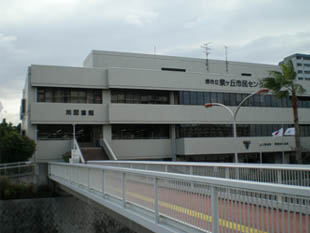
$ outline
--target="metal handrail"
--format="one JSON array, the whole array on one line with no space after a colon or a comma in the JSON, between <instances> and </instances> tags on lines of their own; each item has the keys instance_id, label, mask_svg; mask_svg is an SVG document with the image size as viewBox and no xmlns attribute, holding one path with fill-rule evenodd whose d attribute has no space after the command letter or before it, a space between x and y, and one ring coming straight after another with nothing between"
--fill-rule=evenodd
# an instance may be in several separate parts
<instances>
[{"instance_id":1,"label":"metal handrail","mask_svg":"<svg viewBox=\"0 0 310 233\"><path fill-rule=\"evenodd\" d=\"M29 161L25 161L27 162L19 162L11 163L1 164L2 166L0 168L0 175L3 175L9 177L16 177L29 175L34 174L35 170L35 164ZM24 169L27 168L31 168L30 172L28 169L25 173Z\"/></svg>"},{"instance_id":2,"label":"metal handrail","mask_svg":"<svg viewBox=\"0 0 310 233\"><path fill-rule=\"evenodd\" d=\"M82 163L85 163L85 160L78 144L77 140L75 139L73 139L73 149L77 151L80 159Z\"/></svg>"},{"instance_id":3,"label":"metal handrail","mask_svg":"<svg viewBox=\"0 0 310 233\"><path fill-rule=\"evenodd\" d=\"M296 165L292 164L288 165L288 164L284 165L280 164L255 164L237 163L239 164L233 163L229 163L199 162L169 162L147 161L105 161L97 160L99 161L92 160L94 161L89 161L89 164L98 164L102 163L113 164L126 164L155 165L162 165L181 166L192 167L190 166L205 167L221 167L226 168L224 167L235 168L261 168L268 169L293 170L299 170L310 171L310 165Z\"/></svg>"},{"instance_id":4,"label":"metal handrail","mask_svg":"<svg viewBox=\"0 0 310 233\"><path fill-rule=\"evenodd\" d=\"M139 175L150 176L158 178L162 178L177 179L184 181L192 182L207 183L215 185L249 190L263 192L268 192L276 194L287 194L297 196L303 196L309 199L310 195L310 187L293 186L281 184L274 184L255 182L240 180L234 180L222 178L208 177L190 175L152 171L143 170L126 168L116 167L103 166L84 164L72 164L56 162L48 162L52 165L69 166L86 168L90 168L110 171L114 171L124 173Z\"/></svg>"},{"instance_id":5,"label":"metal handrail","mask_svg":"<svg viewBox=\"0 0 310 233\"><path fill-rule=\"evenodd\" d=\"M174 173L194 175L227 178L232 179L271 183L286 184L300 186L310 186L310 165L296 165L262 164L258 165L248 164L222 163L208 163L186 162L161 162L139 161L92 161L88 164L104 165L108 166L125 167L145 170L162 171L170 173Z\"/></svg>"},{"instance_id":6,"label":"metal handrail","mask_svg":"<svg viewBox=\"0 0 310 233\"><path fill-rule=\"evenodd\" d=\"M22 161L18 162L6 163L0 163L0 168L3 167L13 166L17 166L23 164L24 164L28 165L32 163L31 161Z\"/></svg>"},{"instance_id":7,"label":"metal handrail","mask_svg":"<svg viewBox=\"0 0 310 233\"><path fill-rule=\"evenodd\" d=\"M109 144L106 140L107 139L102 138L104 139L100 139L99 142L101 147L103 147L103 148L108 155L109 158L113 160L118 160L115 154Z\"/></svg>"},{"instance_id":8,"label":"metal handrail","mask_svg":"<svg viewBox=\"0 0 310 233\"><path fill-rule=\"evenodd\" d=\"M185 227L190 226L203 232L217 233L233 229L248 229L241 232L275 232L273 227L282 227L280 232L285 232L285 224L291 220L293 232L309 232L310 212L309 208L310 198L310 187L304 187L237 180L162 172L118 167L83 164L71 164L55 162L49 162L49 177L55 181L113 210L117 209L119 213L129 218L134 214L142 213L142 209L148 209L152 214L147 216L143 215L135 219L144 225L146 217L153 219L153 224L162 226L170 221L177 221ZM108 204L115 200L117 205ZM231 215L231 209L238 214ZM129 214L129 210L139 210ZM154 232L166 232L161 230L154 230ZM182 232L177 229L173 232ZM304 227L303 231L297 230ZM287 220L283 219L286 214ZM278 222L273 226L275 220ZM243 210L243 216L240 215ZM287 228L291 229L289 224Z\"/></svg>"}]
</instances>

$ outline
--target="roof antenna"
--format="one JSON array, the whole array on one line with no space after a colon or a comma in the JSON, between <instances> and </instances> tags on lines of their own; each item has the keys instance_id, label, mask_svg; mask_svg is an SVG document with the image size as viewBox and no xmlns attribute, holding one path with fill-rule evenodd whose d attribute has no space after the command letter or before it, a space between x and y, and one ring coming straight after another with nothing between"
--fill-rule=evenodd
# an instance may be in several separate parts
<instances>
[{"instance_id":1,"label":"roof antenna","mask_svg":"<svg viewBox=\"0 0 310 233\"><path fill-rule=\"evenodd\" d=\"M225 49L225 57L226 69L227 74L228 72L228 63L229 65L228 60L228 46L225 45L224 47Z\"/></svg>"},{"instance_id":2,"label":"roof antenna","mask_svg":"<svg viewBox=\"0 0 310 233\"><path fill-rule=\"evenodd\" d=\"M204 49L204 52L206 56L206 65L205 63L207 71L209 72L209 64L208 55L211 53L208 51L212 50L209 48L209 46L211 42L208 42L204 44L200 47Z\"/></svg>"},{"instance_id":3,"label":"roof antenna","mask_svg":"<svg viewBox=\"0 0 310 233\"><path fill-rule=\"evenodd\" d=\"M154 55L156 55L156 46L154 46Z\"/></svg>"}]
</instances>

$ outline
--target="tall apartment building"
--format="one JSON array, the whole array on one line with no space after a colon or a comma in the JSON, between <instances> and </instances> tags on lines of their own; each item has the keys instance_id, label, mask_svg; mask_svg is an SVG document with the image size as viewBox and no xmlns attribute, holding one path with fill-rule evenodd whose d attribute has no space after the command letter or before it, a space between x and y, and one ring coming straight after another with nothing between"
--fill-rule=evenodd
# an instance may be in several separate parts
<instances>
[{"instance_id":1,"label":"tall apartment building","mask_svg":"<svg viewBox=\"0 0 310 233\"><path fill-rule=\"evenodd\" d=\"M237 116L237 138L233 138L232 117L226 108L214 106L206 109L202 104L209 103L222 103L235 111L236 107L246 96L259 90L259 79L266 77L269 70L279 70L278 66L272 65L231 62L208 60L208 71L204 59L103 51L92 51L85 60L83 67L71 67L40 65L30 65L23 93L23 105L21 113L23 131L37 142L37 151L33 157L34 161L61 160L63 154L71 150L73 137L77 139L83 153L88 154L91 147L101 150L99 141L103 139L118 159L135 159L203 161L222 161L231 162L235 159L233 154L237 151L240 162L287 162L295 160L292 155L295 145L293 136L272 137L272 131L293 127L293 116L289 99L275 100L271 94L255 95L243 104ZM303 82L303 86L307 89L299 104L302 144L305 151L310 149L310 82ZM298 56L296 54L297 67L299 67ZM307 67L305 62L301 67Z\"/></svg>"},{"instance_id":2,"label":"tall apartment building","mask_svg":"<svg viewBox=\"0 0 310 233\"><path fill-rule=\"evenodd\" d=\"M286 59L290 59L292 62L295 70L297 74L297 79L300 80L310 81L310 55L304 54L294 54L285 58Z\"/></svg>"}]
</instances>

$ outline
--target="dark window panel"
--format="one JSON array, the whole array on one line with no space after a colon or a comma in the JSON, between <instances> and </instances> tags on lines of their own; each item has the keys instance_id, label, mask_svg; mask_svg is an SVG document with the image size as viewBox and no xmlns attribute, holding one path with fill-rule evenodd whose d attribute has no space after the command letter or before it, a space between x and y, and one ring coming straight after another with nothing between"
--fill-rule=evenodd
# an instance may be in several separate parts
<instances>
[{"instance_id":1,"label":"dark window panel","mask_svg":"<svg viewBox=\"0 0 310 233\"><path fill-rule=\"evenodd\" d=\"M72 134L73 130L72 125L38 125L37 128L37 136L38 140L68 140L72 139Z\"/></svg>"},{"instance_id":2,"label":"dark window panel","mask_svg":"<svg viewBox=\"0 0 310 233\"><path fill-rule=\"evenodd\" d=\"M203 105L204 103L204 97L203 92L198 92L197 95L197 104L199 105Z\"/></svg>"},{"instance_id":3,"label":"dark window panel","mask_svg":"<svg viewBox=\"0 0 310 233\"><path fill-rule=\"evenodd\" d=\"M169 137L169 125L112 125L112 139L168 139Z\"/></svg>"},{"instance_id":4,"label":"dark window panel","mask_svg":"<svg viewBox=\"0 0 310 233\"><path fill-rule=\"evenodd\" d=\"M39 87L37 91L37 98L38 102L64 103L102 103L102 95L101 90L93 89L87 89L69 88Z\"/></svg>"}]
</instances>

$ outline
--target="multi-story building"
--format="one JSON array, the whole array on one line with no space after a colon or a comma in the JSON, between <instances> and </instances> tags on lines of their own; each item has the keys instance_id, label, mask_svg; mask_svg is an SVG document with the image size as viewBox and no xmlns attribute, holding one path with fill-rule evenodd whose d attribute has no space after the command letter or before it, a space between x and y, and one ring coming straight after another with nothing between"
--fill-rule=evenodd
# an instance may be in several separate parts
<instances>
[{"instance_id":1,"label":"multi-story building","mask_svg":"<svg viewBox=\"0 0 310 233\"><path fill-rule=\"evenodd\" d=\"M259 90L259 80L267 76L269 70L279 70L279 66L214 60L209 60L207 68L205 59L100 51L92 51L85 60L83 67L70 67L39 65L30 65L23 94L22 127L27 135L36 140L37 150L32 159L38 161L57 160L62 159L62 155L72 148L72 138L76 138L84 154L89 152L83 147L98 147L102 138L118 159L186 160L191 161L221 161L232 162L236 151L241 162L289 162L294 160L293 152L295 145L293 136L273 137L271 132L292 127L293 117L289 99L275 100L271 94L254 95L243 104L236 118L237 126L237 138L233 137L232 117L226 108L214 106L206 109L202 104L209 103L222 103L235 111L236 107L246 96ZM301 126L301 138L304 151L310 150L310 82L304 82L304 87L308 90L299 103L299 118Z\"/></svg>"},{"instance_id":2,"label":"multi-story building","mask_svg":"<svg viewBox=\"0 0 310 233\"><path fill-rule=\"evenodd\" d=\"M310 55L304 54L294 54L285 58L286 59L290 59L292 62L295 70L297 74L297 79L300 80L310 81Z\"/></svg>"}]
</instances>

